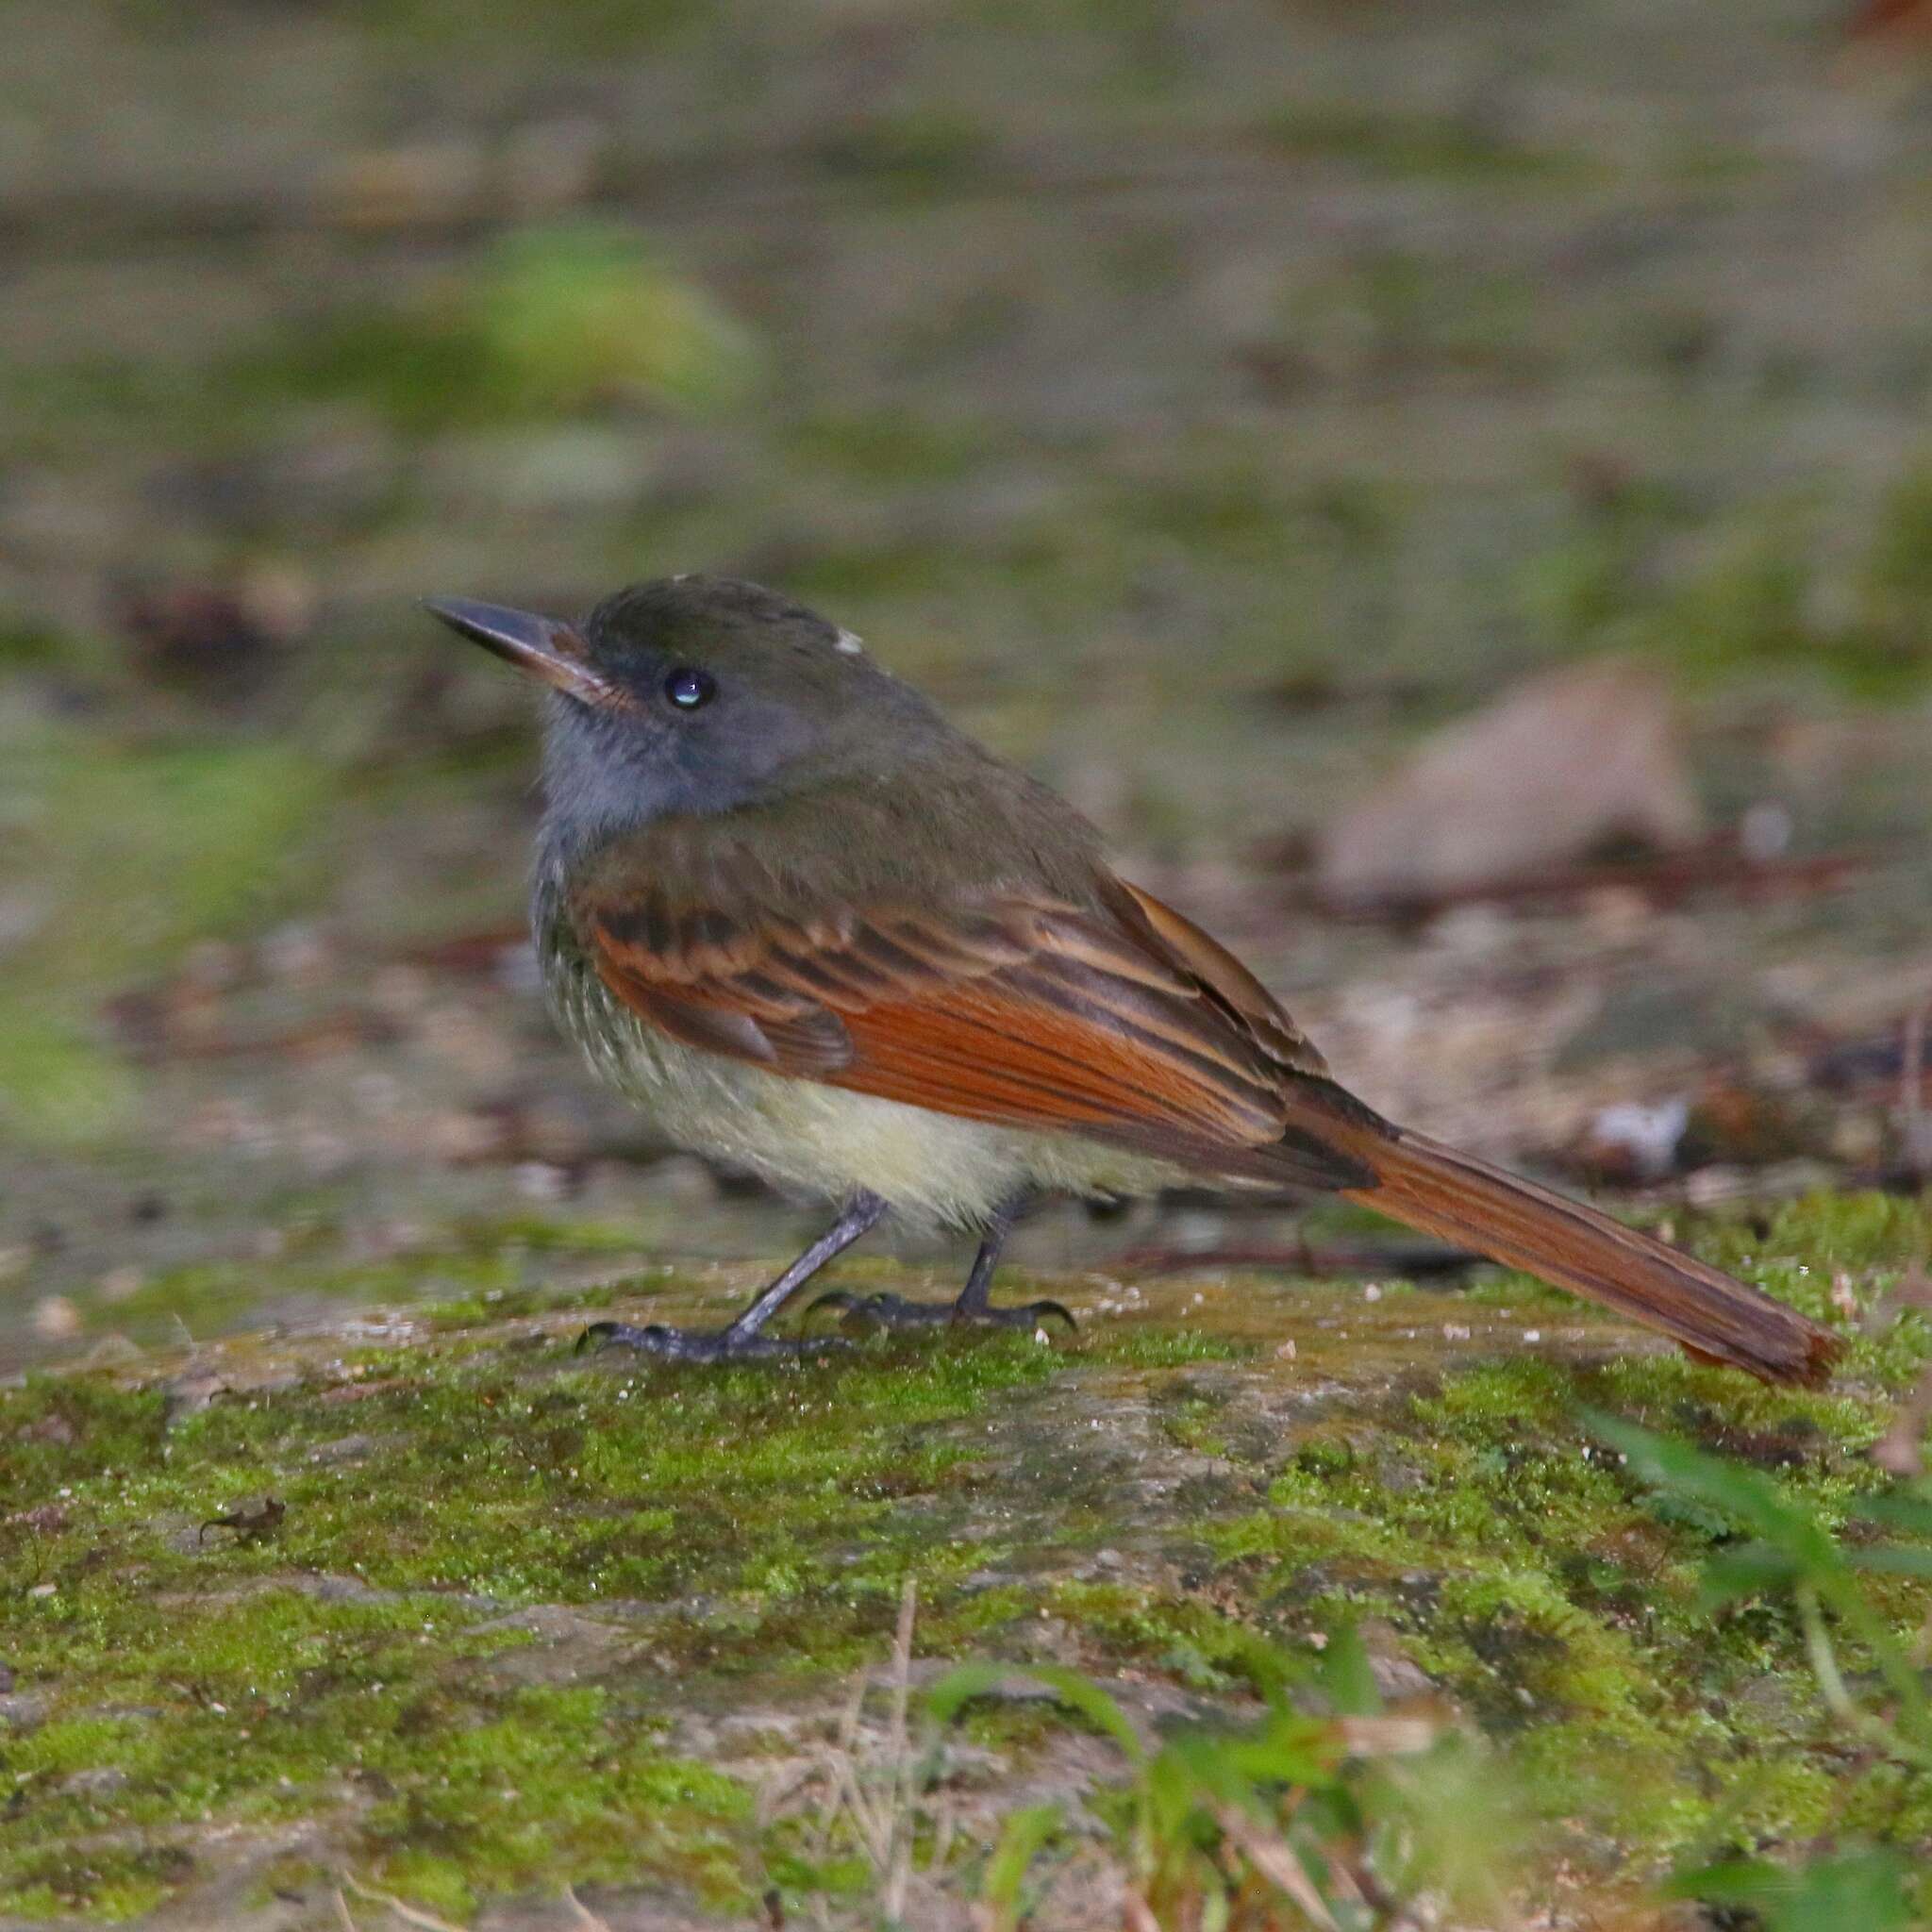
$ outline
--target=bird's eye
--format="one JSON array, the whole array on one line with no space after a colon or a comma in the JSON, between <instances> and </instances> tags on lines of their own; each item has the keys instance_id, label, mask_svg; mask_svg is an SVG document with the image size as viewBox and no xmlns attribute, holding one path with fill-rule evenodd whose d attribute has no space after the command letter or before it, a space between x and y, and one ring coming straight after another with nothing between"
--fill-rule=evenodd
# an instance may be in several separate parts
<instances>
[{"instance_id":1,"label":"bird's eye","mask_svg":"<svg viewBox=\"0 0 1932 1932\"><path fill-rule=\"evenodd\" d=\"M695 667L677 667L667 673L663 687L665 696L672 705L682 710L695 710L709 702L716 694L716 682L708 673Z\"/></svg>"}]
</instances>

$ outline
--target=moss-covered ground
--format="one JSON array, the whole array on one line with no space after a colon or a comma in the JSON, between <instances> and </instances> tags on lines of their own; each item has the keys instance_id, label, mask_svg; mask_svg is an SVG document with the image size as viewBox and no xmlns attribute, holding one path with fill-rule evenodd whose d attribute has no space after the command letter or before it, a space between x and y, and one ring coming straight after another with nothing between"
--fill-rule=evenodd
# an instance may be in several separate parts
<instances>
[{"instance_id":1,"label":"moss-covered ground","mask_svg":"<svg viewBox=\"0 0 1932 1932\"><path fill-rule=\"evenodd\" d=\"M906 1581L918 1584L917 1658L1048 1659L1201 1708L1241 1706L1257 1635L1291 1651L1354 1621L1396 1698L1423 1698L1490 1739L1537 1819L1529 1890L1655 1874L1701 1842L1791 1844L1845 1832L1932 1848L1932 1788L1833 1734L1795 1622L1771 1596L1718 1616L1698 1602L1697 1567L1730 1533L1722 1518L1649 1496L1591 1431L1584 1410L1622 1414L1767 1469L1832 1524L1883 1480L1865 1455L1924 1349L1920 1327L1868 1319L1932 1231L1927 1210L1892 1196L1807 1200L1757 1226L1705 1224L1696 1241L1790 1301L1860 1333L1832 1390L1795 1394L1691 1365L1516 1276L1461 1294L1223 1277L1151 1291L1132 1317L1098 1309L1091 1284L1048 1282L1084 1312L1078 1340L874 1344L779 1368L696 1371L573 1353L585 1298L527 1288L28 1379L0 1393L7 1483L0 1536L0 1911L112 1920L210 1899L236 1924L323 1924L343 1874L457 1921L508 1897L655 1895L729 1917L826 1899L866 1923L869 1869L852 1847L760 1799L812 1738L829 1738L854 1673L884 1660ZM1062 1726L1034 1706L983 1716L964 1738L993 1759L939 1883L967 1895L1007 1793L1025 1784ZM725 1305L737 1285L667 1278L591 1300L689 1315ZM1874 1597L1900 1629L1924 1618L1924 1584L1875 1575Z\"/></svg>"}]
</instances>

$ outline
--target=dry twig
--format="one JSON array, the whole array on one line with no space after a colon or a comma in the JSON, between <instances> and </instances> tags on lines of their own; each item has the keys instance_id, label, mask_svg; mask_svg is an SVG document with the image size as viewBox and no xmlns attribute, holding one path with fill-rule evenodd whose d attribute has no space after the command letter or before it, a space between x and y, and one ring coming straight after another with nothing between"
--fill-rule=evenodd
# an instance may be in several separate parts
<instances>
[{"instance_id":1,"label":"dry twig","mask_svg":"<svg viewBox=\"0 0 1932 1932\"><path fill-rule=\"evenodd\" d=\"M608 1921L585 1907L577 1897L572 1885L564 1884L561 1895L576 1916L576 1924L582 1928L582 1932L611 1932Z\"/></svg>"},{"instance_id":2,"label":"dry twig","mask_svg":"<svg viewBox=\"0 0 1932 1932\"><path fill-rule=\"evenodd\" d=\"M762 1823L781 1815L807 1790L816 1786L819 1795L813 1840L815 1857L827 1856L841 1824L848 1825L879 1882L881 1910L890 1921L902 1919L911 1882L920 1801L918 1761L910 1726L912 1645L917 1606L916 1584L908 1578L902 1594L890 1669L887 1734L876 1755L862 1748L860 1732L870 1673L858 1672L831 1742L819 1748L813 1762L774 1780L759 1795L758 1814ZM934 1816L936 1857L941 1857L956 1828L950 1807L942 1804ZM813 1909L823 1924L824 1901L814 1898Z\"/></svg>"},{"instance_id":3,"label":"dry twig","mask_svg":"<svg viewBox=\"0 0 1932 1932\"><path fill-rule=\"evenodd\" d=\"M1236 1806L1222 1806L1215 1813L1216 1821L1224 1837L1238 1848L1255 1870L1290 1898L1323 1932L1339 1932L1336 1922L1294 1849L1279 1834L1264 1833Z\"/></svg>"},{"instance_id":4,"label":"dry twig","mask_svg":"<svg viewBox=\"0 0 1932 1932\"><path fill-rule=\"evenodd\" d=\"M397 1896L364 1884L350 1874L344 1874L342 1883L358 1896L380 1906L408 1925L419 1928L421 1932L468 1932L465 1928L411 1905ZM337 1896L340 1900L342 1894L338 1887Z\"/></svg>"}]
</instances>

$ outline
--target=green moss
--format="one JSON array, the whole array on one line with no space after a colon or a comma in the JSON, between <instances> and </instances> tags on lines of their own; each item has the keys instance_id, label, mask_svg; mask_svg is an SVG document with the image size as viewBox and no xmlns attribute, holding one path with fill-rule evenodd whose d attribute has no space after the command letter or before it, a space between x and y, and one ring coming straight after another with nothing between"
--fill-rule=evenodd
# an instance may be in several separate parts
<instances>
[{"instance_id":1,"label":"green moss","mask_svg":"<svg viewBox=\"0 0 1932 1932\"><path fill-rule=\"evenodd\" d=\"M1879 639L1902 657L1932 659L1932 462L1906 474L1886 495L1867 558L1862 590L1867 617Z\"/></svg>"},{"instance_id":2,"label":"green moss","mask_svg":"<svg viewBox=\"0 0 1932 1932\"><path fill-rule=\"evenodd\" d=\"M172 1845L90 1848L83 1853L57 1847L23 1858L16 1877L5 1896L9 1909L31 1919L50 1918L84 1907L100 1921L111 1922L134 1917L162 1903L170 1891L193 1874L192 1857Z\"/></svg>"},{"instance_id":3,"label":"green moss","mask_svg":"<svg viewBox=\"0 0 1932 1932\"><path fill-rule=\"evenodd\" d=\"M1078 1630L1093 1665L1105 1671L1124 1661L1144 1668L1151 1667L1199 1691L1264 1689L1272 1682L1270 1648L1244 1620L1229 1615L1224 1607L1181 1593L1110 1584L1067 1583L1055 1588L1048 1601L1053 1610Z\"/></svg>"},{"instance_id":4,"label":"green moss","mask_svg":"<svg viewBox=\"0 0 1932 1932\"><path fill-rule=\"evenodd\" d=\"M1823 549L1810 505L1774 504L1756 508L1728 532L1709 564L1642 611L1635 629L1643 641L1708 680L1763 672L1822 675L1855 696L1875 701L1917 691L1932 673L1921 575L1921 505L1908 484L1888 507L1855 589L1861 608L1848 621L1824 626L1816 617Z\"/></svg>"},{"instance_id":5,"label":"green moss","mask_svg":"<svg viewBox=\"0 0 1932 1932\"><path fill-rule=\"evenodd\" d=\"M974 426L962 422L941 422L900 408L855 412L815 414L793 425L787 438L788 449L805 475L822 480L828 474L860 484L894 486L956 479L967 474L987 452L986 437Z\"/></svg>"},{"instance_id":6,"label":"green moss","mask_svg":"<svg viewBox=\"0 0 1932 1932\"><path fill-rule=\"evenodd\" d=\"M956 547L911 538L895 537L882 541L852 544L830 542L801 559L787 580L799 595L818 605L853 613L854 622L865 622L862 607L873 600L922 594L942 596L946 586L959 578L963 565Z\"/></svg>"},{"instance_id":7,"label":"green moss","mask_svg":"<svg viewBox=\"0 0 1932 1932\"><path fill-rule=\"evenodd\" d=\"M453 1231L458 1245L476 1254L494 1254L512 1247L533 1254L624 1255L637 1252L638 1229L632 1223L531 1215L514 1215L503 1218L473 1219L459 1223Z\"/></svg>"},{"instance_id":8,"label":"green moss","mask_svg":"<svg viewBox=\"0 0 1932 1932\"><path fill-rule=\"evenodd\" d=\"M647 1598L664 1607L642 1637L607 1626L616 1649L731 1676L782 1663L804 1682L875 1653L910 1574L942 1605L988 1551L931 1535L926 1509L974 1487L976 1451L945 1426L1056 1373L1057 1357L1026 1341L872 1356L822 1368L691 1377L617 1361L579 1365L559 1351L523 1368L456 1335L438 1349L370 1350L314 1382L228 1399L170 1424L166 1395L97 1376L41 1377L0 1396L0 1424L37 1525L8 1524L0 1653L50 1709L6 1765L23 1804L0 1822L0 1897L20 1908L49 1900L104 1914L141 1908L155 1893L45 1852L110 1817L155 1833L211 1817L251 1824L315 1809L344 1776L379 1796L355 1828L352 1854L383 1880L443 1911L559 1876L662 1877L716 1905L741 1904L761 1855L745 1790L732 1777L665 1753L651 1695L513 1685L492 1664L533 1641L502 1615L523 1604ZM266 1486L287 1506L273 1534L197 1539L195 1526ZM929 1640L941 1648L1013 1608L963 1599L957 1633L936 1613ZM79 1770L120 1773L111 1790L59 1781ZM345 1436L373 1447L338 1459Z\"/></svg>"},{"instance_id":9,"label":"green moss","mask_svg":"<svg viewBox=\"0 0 1932 1932\"><path fill-rule=\"evenodd\" d=\"M1855 696L1882 700L1920 689L1932 669L1932 487L1919 471L1896 482L1879 507L1865 555L1853 562L1847 618L1821 624L1819 583L1831 562L1813 502L1774 500L1748 505L1708 534L1690 570L1672 563L1687 551L1682 537L1709 518L1657 480L1620 483L1556 542L1526 557L1515 569L1524 613L1537 631L1574 648L1641 644L1707 682L1769 675L1822 676ZM1688 340L1665 353L1683 358L1696 353Z\"/></svg>"},{"instance_id":10,"label":"green moss","mask_svg":"<svg viewBox=\"0 0 1932 1932\"><path fill-rule=\"evenodd\" d=\"M92 443L106 437L132 432L165 436L185 447L222 448L237 426L236 398L221 394L199 369L170 355L129 357L94 351L58 362L40 360L10 362L0 370L0 445L15 458L43 461L70 457L76 435Z\"/></svg>"},{"instance_id":11,"label":"green moss","mask_svg":"<svg viewBox=\"0 0 1932 1932\"><path fill-rule=\"evenodd\" d=\"M1559 1812L1588 1811L1621 1839L1668 1852L1713 1816L1712 1793L1739 1783L1738 1757L1776 1750L1779 1774L1752 1786L1751 1811L1762 1829L1796 1836L1812 1829L1841 1774L1808 1682L1800 1638L1784 1614L1760 1607L1712 1621L1696 1599L1696 1557L1728 1537L1728 1524L1688 1510L1659 1511L1633 1492L1617 1458L1593 1448L1575 1417L1577 1399L1674 1426L1708 1427L1720 1447L1796 1456L1787 1480L1830 1523L1881 1480L1857 1452L1882 1422L1885 1407L1866 1393L1803 1394L1755 1388L1674 1359L1627 1359L1577 1376L1537 1360L1492 1364L1457 1375L1366 1429L1347 1423L1303 1444L1270 1488L1271 1511L1235 1516L1205 1533L1223 1559L1240 1571L1271 1552L1280 1560L1264 1588L1314 1617L1370 1607L1406 1634L1408 1654L1515 1745L1529 1786ZM1878 1581L1874 1592L1904 1629L1916 1621L1914 1590ZM1932 1827L1932 1790L1912 1796L1907 1836ZM1836 1218L1870 1237L1875 1209ZM1879 1366L1869 1344L1852 1375Z\"/></svg>"},{"instance_id":12,"label":"green moss","mask_svg":"<svg viewBox=\"0 0 1932 1932\"><path fill-rule=\"evenodd\" d=\"M750 334L700 288L667 266L634 232L617 224L577 221L534 226L504 236L460 283L422 291L412 301L329 314L306 326L282 329L233 359L225 375L242 393L262 399L359 400L408 432L576 415L628 399L675 412L712 411L741 399L757 378L760 356Z\"/></svg>"},{"instance_id":13,"label":"green moss","mask_svg":"<svg viewBox=\"0 0 1932 1932\"><path fill-rule=\"evenodd\" d=\"M1191 1363L1241 1360L1258 1352L1253 1343L1207 1329L1179 1331L1145 1326L1136 1326L1101 1335L1088 1348L1091 1359L1127 1368L1153 1369L1184 1367Z\"/></svg>"},{"instance_id":14,"label":"green moss","mask_svg":"<svg viewBox=\"0 0 1932 1932\"><path fill-rule=\"evenodd\" d=\"M1492 1361L1395 1390L1373 1374L1291 1425L1253 1400L1287 1371L1247 1341L1151 1323L1116 1325L1050 1348L1020 1337L879 1343L820 1362L696 1374L568 1350L582 1310L513 1280L532 1244L570 1252L568 1221L475 1229L473 1248L407 1267L475 1283L466 1299L425 1311L409 1344L322 1349L252 1386L238 1344L234 1391L187 1414L148 1374L39 1376L0 1395L0 1431L20 1501L0 1527L0 1649L27 1705L7 1743L0 1804L0 1900L7 1909L129 1914L187 1883L195 1833L321 1817L349 1867L451 1916L560 1879L656 1880L721 1909L744 1909L770 1882L807 1891L858 1885L860 1873L759 1818L738 1771L691 1760L671 1737L680 1712L748 1699L810 1707L887 1649L904 1584L919 1584L921 1656L1029 1657L1042 1636L1097 1675L1156 1674L1212 1698L1267 1681L1263 1643L1365 1615L1512 1751L1548 1810L1662 1857L1735 1807L1763 1835L1818 1830L1832 1803L1904 1840L1932 1832L1932 1796L1888 1766L1847 1780L1820 1714L1800 1633L1777 1604L1752 1601L1713 1619L1697 1601L1698 1566L1732 1531L1708 1511L1659 1505L1587 1433L1581 1407L1626 1414L1770 1468L1828 1523L1842 1522L1880 1479L1860 1453L1925 1346L1913 1324L1856 1343L1844 1381L1824 1394L1765 1390L1673 1358L1628 1355L1582 1371L1536 1357ZM1921 1204L1868 1197L1795 1202L1760 1229L1713 1224L1702 1243L1806 1305L1826 1307L1837 1271L1868 1301L1926 1231ZM1168 1445L1216 1457L1221 1474L1123 1491L1120 1442L1081 1429L1127 1393ZM266 1534L197 1533L199 1525L268 1491L286 1512ZM1163 1550L1156 1572L1094 1575L1091 1555L1130 1536ZM1909 1577L1874 1575L1874 1601L1901 1628L1922 1616ZM142 1857L102 1860L75 1850L118 1829L141 1840ZM1047 1716L1010 1724L1013 1749L1040 1742ZM1029 1419L1050 1391L1054 1436L1036 1442Z\"/></svg>"},{"instance_id":15,"label":"green moss","mask_svg":"<svg viewBox=\"0 0 1932 1932\"><path fill-rule=\"evenodd\" d=\"M1295 106L1272 114L1260 130L1270 146L1295 158L1346 162L1390 178L1498 184L1570 184L1601 177L1605 171L1597 158L1581 150L1552 147L1507 138L1474 117L1376 113L1348 107Z\"/></svg>"},{"instance_id":16,"label":"green moss","mask_svg":"<svg viewBox=\"0 0 1932 1932\"><path fill-rule=\"evenodd\" d=\"M592 1287L563 1287L533 1279L543 1264L639 1255L638 1229L618 1224L529 1217L458 1222L443 1235L425 1235L419 1252L372 1263L341 1260L341 1230L319 1224L290 1241L288 1251L272 1262L206 1261L158 1271L130 1294L83 1308L89 1327L143 1343L177 1342L183 1330L202 1341L231 1330L267 1306L291 1299L347 1308L386 1304L411 1307L411 1319L450 1334L570 1307L588 1315L626 1291L619 1279ZM648 1273L649 1286L663 1291L680 1286L676 1278L658 1268Z\"/></svg>"},{"instance_id":17,"label":"green moss","mask_svg":"<svg viewBox=\"0 0 1932 1932\"><path fill-rule=\"evenodd\" d=\"M1204 556L1251 564L1278 550L1289 513L1271 476L1251 461L1204 468L1195 474L1117 482L1109 514L1141 541L1178 541Z\"/></svg>"},{"instance_id":18,"label":"green moss","mask_svg":"<svg viewBox=\"0 0 1932 1932\"><path fill-rule=\"evenodd\" d=\"M1430 255L1401 249L1370 252L1347 266L1291 286L1282 337L1327 363L1367 374L1420 366L1520 376L1540 368L1550 353L1537 327L1537 291L1517 276L1472 272L1467 264L1449 264Z\"/></svg>"},{"instance_id":19,"label":"green moss","mask_svg":"<svg viewBox=\"0 0 1932 1932\"><path fill-rule=\"evenodd\" d=\"M655 1748L648 1727L615 1721L610 1697L601 1688L528 1688L508 1698L483 1722L439 1731L433 1778L398 1769L408 1784L379 1805L364 1825L363 1837L386 1880L446 1911L473 1911L479 1890L520 1890L567 1870L588 1882L652 1877L675 1880L713 1906L748 1904L741 1871L741 1838L752 1816L752 1794L740 1780Z\"/></svg>"},{"instance_id":20,"label":"green moss","mask_svg":"<svg viewBox=\"0 0 1932 1932\"><path fill-rule=\"evenodd\" d=\"M422 1294L470 1292L463 1300L437 1305L434 1320L441 1325L460 1326L533 1310L553 1298L522 1289L526 1254L512 1242L495 1253L441 1254L430 1264L404 1259L345 1266L315 1257L283 1258L272 1264L224 1261L194 1264L158 1272L126 1298L88 1309L90 1324L141 1341L176 1340L182 1327L202 1341L229 1329L276 1297L299 1295L347 1307L408 1301Z\"/></svg>"},{"instance_id":21,"label":"green moss","mask_svg":"<svg viewBox=\"0 0 1932 1932\"><path fill-rule=\"evenodd\" d=\"M244 915L258 919L305 876L299 860L327 781L323 767L300 752L257 745L143 745L105 743L98 733L40 724L1 739L0 811L17 814L23 824L13 857L37 878L53 909L12 953L0 996L0 1121L31 1138L73 1142L96 1139L122 1124L134 1092L128 1070L102 1045L94 1004L135 974L197 937L222 932Z\"/></svg>"},{"instance_id":22,"label":"green moss","mask_svg":"<svg viewBox=\"0 0 1932 1932\"><path fill-rule=\"evenodd\" d=\"M544 11L541 22L550 45L558 53L580 57L633 53L641 48L655 48L704 20L710 10L706 0L564 0ZM416 42L439 54L453 41L473 45L496 43L523 58L527 52L531 15L522 0L358 0L372 30Z\"/></svg>"},{"instance_id":23,"label":"green moss","mask_svg":"<svg viewBox=\"0 0 1932 1932\"><path fill-rule=\"evenodd\" d=\"M849 177L872 189L910 198L924 198L956 191L983 177L991 164L991 138L975 121L940 109L915 112L875 113L827 131L814 142L814 158L829 175Z\"/></svg>"}]
</instances>

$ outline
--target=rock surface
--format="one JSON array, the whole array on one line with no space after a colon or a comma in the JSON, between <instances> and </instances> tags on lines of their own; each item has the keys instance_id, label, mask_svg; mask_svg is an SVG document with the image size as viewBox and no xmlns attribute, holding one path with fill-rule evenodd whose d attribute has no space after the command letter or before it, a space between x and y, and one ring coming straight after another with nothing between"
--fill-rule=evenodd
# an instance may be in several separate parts
<instances>
[{"instance_id":1,"label":"rock surface","mask_svg":"<svg viewBox=\"0 0 1932 1932\"><path fill-rule=\"evenodd\" d=\"M0 1912L291 1931L382 1918L381 1893L468 1926L527 1930L585 1924L559 1887L614 1928L753 1923L766 1894L836 1925L873 1924L883 1882L831 1796L842 1776L903 1786L923 1851L901 1888L924 1926L963 1925L1004 1818L1048 1799L1091 1817L1123 1760L1020 1674L943 1729L923 1717L924 1690L957 1660L1071 1667L1108 1690L1141 1734L1253 1710L1262 1653L1306 1660L1353 1624L1391 1707L1474 1742L1529 1820L1518 1891L1557 1924L1581 1924L1637 1866L1654 1872L1730 1806L1764 1839L1800 1838L1851 1806L1797 1631L1699 1610L1695 1573L1724 1525L1658 1510L1591 1433L1586 1409L1630 1415L1766 1464L1828 1512L1874 1483L1862 1456L1920 1352L1908 1332L1858 1342L1842 1385L1821 1395L1768 1391L1685 1362L1619 1324L1512 1276L1457 1293L1213 1274L1148 1287L1132 1312L1080 1280L1027 1280L1081 1314L1077 1341L872 1345L774 1370L675 1370L571 1352L588 1312L580 1291L538 1291L39 1376L0 1393L0 1436L11 1445L0 1649L16 1679L0 1710L10 1800L0 1807ZM1927 1224L1901 1202L1800 1203L1760 1235L1713 1223L1699 1245L1838 1320L1874 1298ZM1041 1868L1062 1926L1108 1924L1121 1875L1102 1838L1074 1836ZM744 1284L618 1283L590 1303L634 1318L715 1319ZM908 1585L917 1609L899 1676L892 1632ZM219 1387L185 1415L170 1400L182 1381ZM910 1697L904 1738L891 1717L896 1680Z\"/></svg>"}]
</instances>

